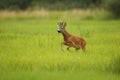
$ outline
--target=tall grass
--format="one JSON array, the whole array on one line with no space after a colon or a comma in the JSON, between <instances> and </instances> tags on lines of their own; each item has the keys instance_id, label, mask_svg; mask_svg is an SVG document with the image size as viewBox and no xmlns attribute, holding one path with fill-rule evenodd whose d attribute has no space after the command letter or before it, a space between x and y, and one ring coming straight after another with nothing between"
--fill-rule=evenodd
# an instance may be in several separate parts
<instances>
[{"instance_id":1,"label":"tall grass","mask_svg":"<svg viewBox=\"0 0 120 80\"><path fill-rule=\"evenodd\" d=\"M113 55L116 56L111 59L111 63L109 64L107 68L108 70L108 71L112 72L116 74L120 74L120 55Z\"/></svg>"}]
</instances>

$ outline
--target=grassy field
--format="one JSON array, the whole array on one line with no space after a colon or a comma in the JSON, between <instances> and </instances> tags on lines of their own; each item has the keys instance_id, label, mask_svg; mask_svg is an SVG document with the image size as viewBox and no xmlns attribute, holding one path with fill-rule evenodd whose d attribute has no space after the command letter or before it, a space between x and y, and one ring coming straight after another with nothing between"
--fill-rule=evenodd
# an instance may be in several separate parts
<instances>
[{"instance_id":1,"label":"grassy field","mask_svg":"<svg viewBox=\"0 0 120 80\"><path fill-rule=\"evenodd\" d=\"M120 20L84 20L76 19L77 17L78 16L74 15L76 18L71 19L67 18L66 20L67 24L67 30L71 33L78 36L84 37L87 42L87 50L85 54L82 50L76 52L72 47L69 53L66 49L65 45L64 47L64 51L65 52L61 51L60 43L63 39L62 35L57 33L58 25L57 26L57 21L59 21L59 17L57 17L59 15L58 12L56 16L56 17L50 17L54 15L45 16L47 15L42 16L42 18L39 16L38 18L34 17L34 18L29 16L27 17L22 15L22 17L18 16L8 17L2 17L0 20L0 80L62 80L83 80L81 79L88 80L119 80L120 78L119 74L120 68L119 69L120 63L120 56L119 58L120 52ZM43 17L47 17L44 19ZM118 60L118 62L116 61L114 60ZM118 59L115 58L118 57Z\"/></svg>"}]
</instances>

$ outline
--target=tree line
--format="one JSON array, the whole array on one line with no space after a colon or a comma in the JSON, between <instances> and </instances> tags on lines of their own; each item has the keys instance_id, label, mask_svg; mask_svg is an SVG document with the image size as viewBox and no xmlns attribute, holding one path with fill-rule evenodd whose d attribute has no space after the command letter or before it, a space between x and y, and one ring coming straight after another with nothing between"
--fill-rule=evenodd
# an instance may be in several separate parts
<instances>
[{"instance_id":1,"label":"tree line","mask_svg":"<svg viewBox=\"0 0 120 80\"><path fill-rule=\"evenodd\" d=\"M118 16L119 15L120 17L120 9L119 11L120 5L120 1L118 0L0 0L0 10L8 9L9 10L25 10L29 8L34 8L34 7L47 9L50 10L65 10L72 9L76 8L77 9L82 8L84 9L93 7L92 8L100 7L98 8L104 8L110 11L114 14Z\"/></svg>"},{"instance_id":2,"label":"tree line","mask_svg":"<svg viewBox=\"0 0 120 80\"><path fill-rule=\"evenodd\" d=\"M102 0L0 0L0 9L19 9L24 10L28 8L28 7L32 7L37 6L40 8L43 7L47 9L53 9L54 11L54 9L58 10L62 10L76 8L86 8L90 6L91 5L99 6L100 5Z\"/></svg>"}]
</instances>

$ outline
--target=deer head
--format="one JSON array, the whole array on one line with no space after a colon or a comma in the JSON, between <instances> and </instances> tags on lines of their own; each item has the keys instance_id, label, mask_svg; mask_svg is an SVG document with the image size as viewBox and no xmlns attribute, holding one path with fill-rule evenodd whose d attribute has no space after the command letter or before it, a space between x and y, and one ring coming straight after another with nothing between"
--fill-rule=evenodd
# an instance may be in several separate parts
<instances>
[{"instance_id":1,"label":"deer head","mask_svg":"<svg viewBox=\"0 0 120 80\"><path fill-rule=\"evenodd\" d=\"M65 29L66 25L66 22L58 22L58 27L59 25L58 32L58 33L62 33Z\"/></svg>"}]
</instances>

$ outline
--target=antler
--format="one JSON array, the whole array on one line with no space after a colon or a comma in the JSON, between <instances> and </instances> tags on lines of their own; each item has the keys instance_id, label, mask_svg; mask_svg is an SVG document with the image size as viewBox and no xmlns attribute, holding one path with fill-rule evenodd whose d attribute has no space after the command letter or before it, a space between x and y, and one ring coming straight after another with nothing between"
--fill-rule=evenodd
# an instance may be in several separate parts
<instances>
[{"instance_id":1,"label":"antler","mask_svg":"<svg viewBox=\"0 0 120 80\"><path fill-rule=\"evenodd\" d=\"M66 26L66 22L63 22L63 25Z\"/></svg>"}]
</instances>

